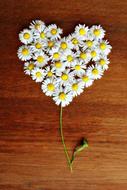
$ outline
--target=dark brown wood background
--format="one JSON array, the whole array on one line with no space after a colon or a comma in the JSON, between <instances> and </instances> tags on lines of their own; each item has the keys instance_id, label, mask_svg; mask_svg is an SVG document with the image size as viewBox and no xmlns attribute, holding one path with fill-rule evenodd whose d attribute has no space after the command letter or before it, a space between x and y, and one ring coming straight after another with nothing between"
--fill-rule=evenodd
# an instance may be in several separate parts
<instances>
[{"instance_id":1,"label":"dark brown wood background","mask_svg":"<svg viewBox=\"0 0 127 190\"><path fill-rule=\"evenodd\" d=\"M0 3L0 96L0 190L127 190L127 60L126 46L127 36L127 0L122 1L118 0L37 0L1 0ZM59 109L50 98L45 96L41 91L40 86L23 73L23 64L18 59L16 53L19 45L18 36L19 31L28 26L31 20L37 18L41 19L47 23L55 23L64 29L64 34L66 35L73 31L76 24L81 23L85 23L89 26L96 24L101 24L107 31L106 38L108 38L113 48L112 52L110 56L111 64L109 69L101 80L96 81L93 86L89 88L80 96L75 99L69 106L64 109L64 132L67 145L71 154L76 144L82 137L86 137L89 142L89 148L78 156L74 164L74 172L71 174L67 166L58 130L59 124Z\"/></svg>"}]
</instances>

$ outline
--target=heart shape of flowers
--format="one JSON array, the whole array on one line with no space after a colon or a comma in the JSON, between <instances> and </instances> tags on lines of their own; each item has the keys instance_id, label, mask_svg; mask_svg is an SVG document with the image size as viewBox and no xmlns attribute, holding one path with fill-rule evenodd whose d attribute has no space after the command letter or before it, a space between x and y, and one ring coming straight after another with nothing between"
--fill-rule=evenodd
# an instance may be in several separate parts
<instances>
[{"instance_id":1,"label":"heart shape of flowers","mask_svg":"<svg viewBox=\"0 0 127 190\"><path fill-rule=\"evenodd\" d=\"M30 75L35 82L41 83L41 88L44 93L48 96L52 97L56 104L61 106L60 113L60 134L69 168L72 172L72 167L76 154L88 147L88 143L86 139L84 139L81 145L76 147L73 153L71 159L70 157L65 143L64 138L62 127L62 108L68 105L73 99L75 97L81 94L85 89L93 84L94 80L100 79L103 75L104 71L108 69L109 61L107 57L111 50L111 46L108 41L103 39L105 35L104 29L100 26L95 25L89 28L84 24L82 25L80 24L76 26L74 32L66 37L61 37L63 31L56 24L52 24L48 26L44 25L46 24L40 20L35 20L30 23L29 29L25 29L19 33L19 37L20 41L24 44L18 49L18 58L25 62L24 69L25 74Z\"/></svg>"},{"instance_id":2,"label":"heart shape of flowers","mask_svg":"<svg viewBox=\"0 0 127 190\"><path fill-rule=\"evenodd\" d=\"M79 95L83 92L85 88L91 86L96 79L100 79L104 73L104 71L108 69L109 61L107 57L111 50L111 46L108 41L103 39L105 35L104 29L100 26L95 25L89 28L84 24L82 25L80 24L76 26L74 32L66 37L61 37L63 31L55 24L53 24L46 26L45 23L40 20L36 20L31 22L29 29L25 29L19 33L19 37L20 41L24 44L18 50L18 58L25 62L24 69L25 74L30 75L35 82L40 82L42 91L48 96L51 96L57 105L61 105L63 107L67 105L72 101L75 96Z\"/></svg>"}]
</instances>

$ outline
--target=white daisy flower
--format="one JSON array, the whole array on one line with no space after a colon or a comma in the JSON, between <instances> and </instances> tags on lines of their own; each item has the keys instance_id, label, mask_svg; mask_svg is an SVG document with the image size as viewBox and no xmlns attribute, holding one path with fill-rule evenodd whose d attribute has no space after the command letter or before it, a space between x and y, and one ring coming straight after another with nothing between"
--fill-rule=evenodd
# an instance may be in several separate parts
<instances>
[{"instance_id":1,"label":"white daisy flower","mask_svg":"<svg viewBox=\"0 0 127 190\"><path fill-rule=\"evenodd\" d=\"M89 34L91 38L92 37L94 39L99 40L103 38L104 38L105 34L105 33L104 29L99 25L99 26L94 25L96 26L92 26L89 30Z\"/></svg>"},{"instance_id":2,"label":"white daisy flower","mask_svg":"<svg viewBox=\"0 0 127 190\"><path fill-rule=\"evenodd\" d=\"M102 54L108 55L111 51L112 48L110 44L109 46L109 42L106 40L102 40L99 44L98 48L99 48Z\"/></svg>"},{"instance_id":3,"label":"white daisy flower","mask_svg":"<svg viewBox=\"0 0 127 190\"><path fill-rule=\"evenodd\" d=\"M70 34L68 38L72 43L74 51L75 50L79 50L79 46L82 41L74 32L71 36Z\"/></svg>"},{"instance_id":4,"label":"white daisy flower","mask_svg":"<svg viewBox=\"0 0 127 190\"><path fill-rule=\"evenodd\" d=\"M58 77L57 82L60 83L60 84L65 86L68 85L69 82L73 81L74 77L72 76L74 76L72 72L70 72L70 69L66 69L66 70L62 72L58 72L56 73L57 77Z\"/></svg>"},{"instance_id":5,"label":"white daisy flower","mask_svg":"<svg viewBox=\"0 0 127 190\"><path fill-rule=\"evenodd\" d=\"M45 28L46 27L44 22L40 20L34 20L36 21L33 20L30 24L30 29L33 31L39 31L37 30L43 31Z\"/></svg>"},{"instance_id":6,"label":"white daisy flower","mask_svg":"<svg viewBox=\"0 0 127 190\"><path fill-rule=\"evenodd\" d=\"M24 70L25 74L30 75L32 71L35 67L35 63L32 61L28 62L25 62L24 66Z\"/></svg>"},{"instance_id":7,"label":"white daisy flower","mask_svg":"<svg viewBox=\"0 0 127 190\"><path fill-rule=\"evenodd\" d=\"M31 30L25 29L19 33L19 38L22 43L27 44L31 43L33 40L33 32L32 34Z\"/></svg>"},{"instance_id":8,"label":"white daisy flower","mask_svg":"<svg viewBox=\"0 0 127 190\"><path fill-rule=\"evenodd\" d=\"M61 53L58 48L51 48L53 49L49 51L49 52L51 59L55 61L60 60L61 56Z\"/></svg>"},{"instance_id":9,"label":"white daisy flower","mask_svg":"<svg viewBox=\"0 0 127 190\"><path fill-rule=\"evenodd\" d=\"M110 62L108 58L106 57L108 56L103 55L105 56L101 56L99 61L96 63L101 66L103 70L107 70L108 68L108 66Z\"/></svg>"},{"instance_id":10,"label":"white daisy flower","mask_svg":"<svg viewBox=\"0 0 127 190\"><path fill-rule=\"evenodd\" d=\"M37 53L39 52L35 53L35 56L32 58L35 60L35 64L39 67L43 67L44 66L48 63L49 59L47 55L42 51L42 52Z\"/></svg>"},{"instance_id":11,"label":"white daisy flower","mask_svg":"<svg viewBox=\"0 0 127 190\"><path fill-rule=\"evenodd\" d=\"M41 30L34 31L34 38L35 40L39 40L43 41L47 40L47 38L46 29L44 28L39 29Z\"/></svg>"},{"instance_id":12,"label":"white daisy flower","mask_svg":"<svg viewBox=\"0 0 127 190\"><path fill-rule=\"evenodd\" d=\"M67 91L67 89L60 88L62 89L60 89L59 87L53 95L53 100L55 101L56 105L60 105L60 103L62 107L64 107L68 105L69 105L73 98L71 94Z\"/></svg>"},{"instance_id":13,"label":"white daisy flower","mask_svg":"<svg viewBox=\"0 0 127 190\"><path fill-rule=\"evenodd\" d=\"M65 50L72 49L73 48L73 44L72 43L69 39L70 38L64 38L66 37L63 38L57 43L60 50L63 51L67 51Z\"/></svg>"},{"instance_id":14,"label":"white daisy flower","mask_svg":"<svg viewBox=\"0 0 127 190\"><path fill-rule=\"evenodd\" d=\"M47 53L54 48L58 47L57 46L57 44L55 40L47 39L45 42L44 47Z\"/></svg>"},{"instance_id":15,"label":"white daisy flower","mask_svg":"<svg viewBox=\"0 0 127 190\"><path fill-rule=\"evenodd\" d=\"M20 60L25 61L30 60L32 58L32 54L31 50L29 46L23 45L24 46L20 46L17 53Z\"/></svg>"},{"instance_id":16,"label":"white daisy flower","mask_svg":"<svg viewBox=\"0 0 127 190\"><path fill-rule=\"evenodd\" d=\"M54 76L55 72L55 68L53 67L47 66L45 69L46 77L51 78L55 77L55 74Z\"/></svg>"},{"instance_id":17,"label":"white daisy flower","mask_svg":"<svg viewBox=\"0 0 127 190\"><path fill-rule=\"evenodd\" d=\"M80 60L86 64L90 61L91 57L90 53L88 52L90 51L77 51L76 55L78 58Z\"/></svg>"},{"instance_id":18,"label":"white daisy flower","mask_svg":"<svg viewBox=\"0 0 127 190\"><path fill-rule=\"evenodd\" d=\"M81 44L82 50L85 51L87 49L91 49L92 47L92 49L96 48L96 47L98 43L96 40L86 40L88 41L83 41Z\"/></svg>"},{"instance_id":19,"label":"white daisy flower","mask_svg":"<svg viewBox=\"0 0 127 190\"><path fill-rule=\"evenodd\" d=\"M85 86L83 87L88 87L92 85L94 81L95 80L91 79L86 73L80 76L80 79L77 80L80 82Z\"/></svg>"},{"instance_id":20,"label":"white daisy flower","mask_svg":"<svg viewBox=\"0 0 127 190\"><path fill-rule=\"evenodd\" d=\"M61 60L64 61L67 67L70 67L72 62L74 61L76 56L74 52L70 50L68 50L64 52L61 57Z\"/></svg>"},{"instance_id":21,"label":"white daisy flower","mask_svg":"<svg viewBox=\"0 0 127 190\"><path fill-rule=\"evenodd\" d=\"M43 81L41 88L46 95L48 96L52 96L55 91L56 87L57 87L56 83L56 79L51 78L53 79L48 78L47 79Z\"/></svg>"},{"instance_id":22,"label":"white daisy flower","mask_svg":"<svg viewBox=\"0 0 127 190\"><path fill-rule=\"evenodd\" d=\"M79 95L83 92L84 88L84 87L83 83L79 82L77 81L79 80L73 80L72 83L68 84L66 88L68 89L69 92L70 90L70 94L74 97Z\"/></svg>"},{"instance_id":23,"label":"white daisy flower","mask_svg":"<svg viewBox=\"0 0 127 190\"><path fill-rule=\"evenodd\" d=\"M39 39L38 40L34 40L36 41L30 46L33 53L39 52L43 50L45 50L45 41L43 41Z\"/></svg>"},{"instance_id":24,"label":"white daisy flower","mask_svg":"<svg viewBox=\"0 0 127 190\"><path fill-rule=\"evenodd\" d=\"M101 66L96 64L95 66L93 65L88 67L87 73L88 77L90 77L92 79L100 79L102 77L103 73L102 67Z\"/></svg>"},{"instance_id":25,"label":"white daisy flower","mask_svg":"<svg viewBox=\"0 0 127 190\"><path fill-rule=\"evenodd\" d=\"M32 79L36 81L37 82L42 82L45 76L45 71L44 70L39 68L34 68L36 69L33 69L31 73L32 77Z\"/></svg>"},{"instance_id":26,"label":"white daisy flower","mask_svg":"<svg viewBox=\"0 0 127 190\"><path fill-rule=\"evenodd\" d=\"M83 62L77 59L78 60L76 60L72 63L71 68L73 71L74 75L77 75L78 76L84 73L85 73L86 66L87 65L83 64Z\"/></svg>"},{"instance_id":27,"label":"white daisy flower","mask_svg":"<svg viewBox=\"0 0 127 190\"><path fill-rule=\"evenodd\" d=\"M93 48L89 51L90 53L90 54L92 61L96 61L100 59L100 50L96 48L97 49Z\"/></svg>"},{"instance_id":28,"label":"white daisy flower","mask_svg":"<svg viewBox=\"0 0 127 190\"><path fill-rule=\"evenodd\" d=\"M56 61L50 66L54 67L55 71L57 72L61 72L65 70L65 66L66 66L64 62L60 61Z\"/></svg>"},{"instance_id":29,"label":"white daisy flower","mask_svg":"<svg viewBox=\"0 0 127 190\"><path fill-rule=\"evenodd\" d=\"M48 26L46 30L47 36L48 37L52 39L58 39L62 36L60 36L62 33L62 29L59 28L59 26L58 28L56 24L52 24Z\"/></svg>"},{"instance_id":30,"label":"white daisy flower","mask_svg":"<svg viewBox=\"0 0 127 190\"><path fill-rule=\"evenodd\" d=\"M87 37L88 27L86 27L84 23L84 25L78 24L80 25L76 26L75 30L76 36L77 36L82 39L86 39Z\"/></svg>"}]
</instances>

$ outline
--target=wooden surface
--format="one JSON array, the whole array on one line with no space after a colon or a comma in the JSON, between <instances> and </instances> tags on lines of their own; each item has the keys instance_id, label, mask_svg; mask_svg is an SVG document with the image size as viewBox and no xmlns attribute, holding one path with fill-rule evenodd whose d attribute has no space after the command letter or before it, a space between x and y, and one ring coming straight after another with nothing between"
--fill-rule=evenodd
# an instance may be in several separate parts
<instances>
[{"instance_id":1,"label":"wooden surface","mask_svg":"<svg viewBox=\"0 0 127 190\"><path fill-rule=\"evenodd\" d=\"M0 170L0 190L127 190L127 60L126 54L127 44L127 0L122 1L118 0L50 0L5 0L0 2L0 74ZM82 137L86 137L89 142L89 148L78 156L75 162L73 175L71 174L67 167L62 145L60 139L58 130L59 124L59 109L50 98L45 96L40 89L40 85L32 81L29 77L24 75L23 70L23 65L18 59L16 53L19 45L18 36L19 31L28 25L31 20L37 18L41 19L48 23L56 23L63 28L65 35L73 31L74 27L77 23L85 23L90 26L94 24L101 24L107 31L106 39L107 37L113 47L112 52L110 56L111 62L110 68L101 80L96 81L92 87L88 88L82 95L75 99L71 105L64 109L64 132L67 145L71 154L73 149Z\"/></svg>"}]
</instances>

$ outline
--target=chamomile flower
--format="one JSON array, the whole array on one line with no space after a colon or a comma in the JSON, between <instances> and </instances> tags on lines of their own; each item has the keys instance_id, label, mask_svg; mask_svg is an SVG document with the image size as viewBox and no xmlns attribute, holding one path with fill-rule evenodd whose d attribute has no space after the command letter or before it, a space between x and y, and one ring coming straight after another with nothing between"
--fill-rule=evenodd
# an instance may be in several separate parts
<instances>
[{"instance_id":1,"label":"chamomile flower","mask_svg":"<svg viewBox=\"0 0 127 190\"><path fill-rule=\"evenodd\" d=\"M53 61L55 61L60 60L61 56L61 53L58 48L51 48L53 49L49 51L50 56Z\"/></svg>"},{"instance_id":2,"label":"chamomile flower","mask_svg":"<svg viewBox=\"0 0 127 190\"><path fill-rule=\"evenodd\" d=\"M35 65L34 61L29 61L31 62L25 62L24 66L24 70L25 74L30 75L32 71L35 67Z\"/></svg>"},{"instance_id":3,"label":"chamomile flower","mask_svg":"<svg viewBox=\"0 0 127 190\"><path fill-rule=\"evenodd\" d=\"M32 79L36 81L37 82L42 82L45 76L45 71L39 68L34 68L36 69L33 69L31 73Z\"/></svg>"},{"instance_id":4,"label":"chamomile flower","mask_svg":"<svg viewBox=\"0 0 127 190\"><path fill-rule=\"evenodd\" d=\"M65 88L69 89L67 90L71 92L69 93L74 97L79 95L83 92L84 88L84 87L83 83L79 82L77 81L79 80L73 80L72 83L71 83Z\"/></svg>"},{"instance_id":5,"label":"chamomile flower","mask_svg":"<svg viewBox=\"0 0 127 190\"><path fill-rule=\"evenodd\" d=\"M83 41L74 33L74 34L69 35L68 39L70 40L73 46L74 51L75 50L79 50L80 43Z\"/></svg>"},{"instance_id":6,"label":"chamomile flower","mask_svg":"<svg viewBox=\"0 0 127 190\"><path fill-rule=\"evenodd\" d=\"M48 51L48 54L51 49L52 51L52 49L57 47L57 45L55 44L57 44L55 40L47 39L45 42L44 47L47 53Z\"/></svg>"},{"instance_id":7,"label":"chamomile flower","mask_svg":"<svg viewBox=\"0 0 127 190\"><path fill-rule=\"evenodd\" d=\"M52 24L48 26L46 30L47 36L48 37L51 39L59 39L61 34L62 34L62 29L59 28L59 26L58 28L56 24Z\"/></svg>"},{"instance_id":8,"label":"chamomile flower","mask_svg":"<svg viewBox=\"0 0 127 190\"><path fill-rule=\"evenodd\" d=\"M34 39L37 40L45 41L47 39L47 35L46 30L45 28L41 28L40 30L34 31Z\"/></svg>"},{"instance_id":9,"label":"chamomile flower","mask_svg":"<svg viewBox=\"0 0 127 190\"><path fill-rule=\"evenodd\" d=\"M50 78L52 79L48 78L45 80L44 81L41 87L41 88L46 95L48 96L52 96L55 91L57 86L56 81L56 79Z\"/></svg>"},{"instance_id":10,"label":"chamomile flower","mask_svg":"<svg viewBox=\"0 0 127 190\"><path fill-rule=\"evenodd\" d=\"M85 40L87 41L83 41L81 44L82 50L85 51L87 49L91 49L92 47L92 49L96 48L96 47L98 43L97 41L93 40Z\"/></svg>"},{"instance_id":11,"label":"chamomile flower","mask_svg":"<svg viewBox=\"0 0 127 190\"><path fill-rule=\"evenodd\" d=\"M46 27L44 22L40 20L34 20L36 21L33 20L30 24L30 29L33 31L40 31L38 30L43 31L45 28Z\"/></svg>"},{"instance_id":12,"label":"chamomile flower","mask_svg":"<svg viewBox=\"0 0 127 190\"><path fill-rule=\"evenodd\" d=\"M62 55L61 60L64 61L67 67L70 67L72 62L74 61L75 57L76 57L74 52L71 50L67 50L69 51L65 51Z\"/></svg>"},{"instance_id":13,"label":"chamomile flower","mask_svg":"<svg viewBox=\"0 0 127 190\"><path fill-rule=\"evenodd\" d=\"M99 25L99 26L94 25L96 26L92 26L90 29L90 34L89 34L91 38L92 36L92 39L99 40L103 38L104 38L105 34L105 33L104 29Z\"/></svg>"},{"instance_id":14,"label":"chamomile flower","mask_svg":"<svg viewBox=\"0 0 127 190\"><path fill-rule=\"evenodd\" d=\"M100 79L102 77L103 73L102 67L101 66L96 64L95 66L93 65L88 67L87 73L88 77L90 77L92 79Z\"/></svg>"},{"instance_id":15,"label":"chamomile flower","mask_svg":"<svg viewBox=\"0 0 127 190\"><path fill-rule=\"evenodd\" d=\"M96 48L97 49L93 48L90 50L90 54L92 61L96 61L99 60L100 56L100 50Z\"/></svg>"},{"instance_id":16,"label":"chamomile flower","mask_svg":"<svg viewBox=\"0 0 127 190\"><path fill-rule=\"evenodd\" d=\"M91 77L90 79L90 75L89 77L88 74L84 73L86 74L84 74L79 77L81 78L77 80L82 83L84 86L84 87L88 87L92 85L94 81Z\"/></svg>"},{"instance_id":17,"label":"chamomile flower","mask_svg":"<svg viewBox=\"0 0 127 190\"><path fill-rule=\"evenodd\" d=\"M33 40L33 32L32 34L31 30L25 29L19 33L19 38L22 43L26 44L30 44Z\"/></svg>"},{"instance_id":18,"label":"chamomile flower","mask_svg":"<svg viewBox=\"0 0 127 190\"><path fill-rule=\"evenodd\" d=\"M72 81L73 81L74 77L72 76L74 76L73 72L70 71L70 69L66 69L65 71L61 72L57 72L56 74L58 78L57 81L59 83L62 85L66 86L68 84Z\"/></svg>"},{"instance_id":19,"label":"chamomile flower","mask_svg":"<svg viewBox=\"0 0 127 190\"><path fill-rule=\"evenodd\" d=\"M55 72L55 68L53 67L47 66L45 69L46 77L51 78L55 77L55 74L54 76Z\"/></svg>"},{"instance_id":20,"label":"chamomile flower","mask_svg":"<svg viewBox=\"0 0 127 190\"><path fill-rule=\"evenodd\" d=\"M65 66L66 66L64 62L60 61L55 61L52 65L52 66L55 70L57 72L61 72L65 70Z\"/></svg>"},{"instance_id":21,"label":"chamomile flower","mask_svg":"<svg viewBox=\"0 0 127 190\"><path fill-rule=\"evenodd\" d=\"M110 53L112 47L110 46L108 41L107 40L103 40L99 43L99 47L97 48L100 48L101 53L107 55Z\"/></svg>"},{"instance_id":22,"label":"chamomile flower","mask_svg":"<svg viewBox=\"0 0 127 190\"><path fill-rule=\"evenodd\" d=\"M32 54L31 50L29 46L24 45L20 47L19 48L17 53L19 58L20 59L23 61L26 61L31 59L32 58Z\"/></svg>"},{"instance_id":23,"label":"chamomile flower","mask_svg":"<svg viewBox=\"0 0 127 190\"><path fill-rule=\"evenodd\" d=\"M73 71L74 75L78 75L77 76L82 74L85 73L86 66L87 65L83 64L83 62L77 59L78 60L76 60L72 63L71 68Z\"/></svg>"},{"instance_id":24,"label":"chamomile flower","mask_svg":"<svg viewBox=\"0 0 127 190\"><path fill-rule=\"evenodd\" d=\"M98 60L97 64L101 66L103 70L107 70L108 68L108 66L110 62L108 58L106 58L108 57L104 55L100 57L100 60Z\"/></svg>"},{"instance_id":25,"label":"chamomile flower","mask_svg":"<svg viewBox=\"0 0 127 190\"><path fill-rule=\"evenodd\" d=\"M69 93L67 89L62 88L60 89L59 87L53 95L53 100L55 101L56 105L61 105L63 107L67 106L68 105L69 105L73 98L71 94Z\"/></svg>"},{"instance_id":26,"label":"chamomile flower","mask_svg":"<svg viewBox=\"0 0 127 190\"><path fill-rule=\"evenodd\" d=\"M33 53L39 52L43 50L45 50L45 41L41 41L40 39L36 40L35 40L34 44L33 42L32 45L30 46Z\"/></svg>"},{"instance_id":27,"label":"chamomile flower","mask_svg":"<svg viewBox=\"0 0 127 190\"><path fill-rule=\"evenodd\" d=\"M35 64L39 67L41 67L45 66L48 62L49 58L48 57L44 52L39 52L41 53L35 53L34 60L35 60Z\"/></svg>"},{"instance_id":28,"label":"chamomile flower","mask_svg":"<svg viewBox=\"0 0 127 190\"><path fill-rule=\"evenodd\" d=\"M87 37L88 27L86 27L84 23L84 25L78 24L80 25L76 26L75 30L76 36L77 36L82 39L85 40Z\"/></svg>"},{"instance_id":29,"label":"chamomile flower","mask_svg":"<svg viewBox=\"0 0 127 190\"><path fill-rule=\"evenodd\" d=\"M73 48L73 44L72 43L68 38L63 38L58 42L58 46L61 51L65 51L69 49L72 49Z\"/></svg>"},{"instance_id":30,"label":"chamomile flower","mask_svg":"<svg viewBox=\"0 0 127 190\"><path fill-rule=\"evenodd\" d=\"M90 61L91 57L90 53L87 51L77 51L76 55L78 58L80 60L86 64Z\"/></svg>"}]
</instances>

